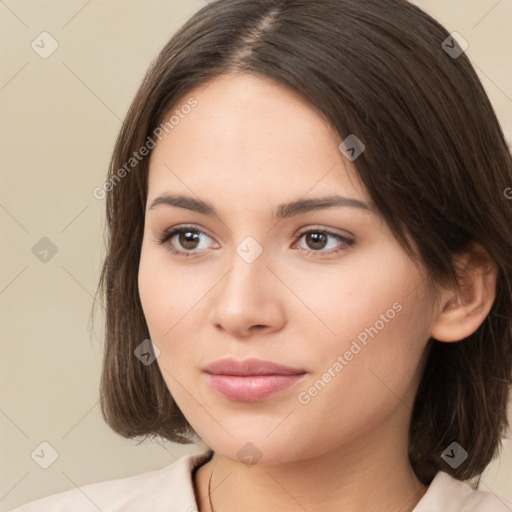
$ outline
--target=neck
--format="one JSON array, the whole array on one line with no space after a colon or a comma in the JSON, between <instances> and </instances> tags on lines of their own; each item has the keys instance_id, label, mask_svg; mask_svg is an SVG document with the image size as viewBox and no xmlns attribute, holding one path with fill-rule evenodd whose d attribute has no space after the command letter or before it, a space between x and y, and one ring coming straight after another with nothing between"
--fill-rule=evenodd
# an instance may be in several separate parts
<instances>
[{"instance_id":1,"label":"neck","mask_svg":"<svg viewBox=\"0 0 512 512\"><path fill-rule=\"evenodd\" d=\"M198 470L195 475L198 502L201 512L265 511L270 512L286 510L306 510L310 512L324 511L329 509L353 512L364 510L368 512L412 512L427 489L416 477L409 462L407 450L407 432L397 432L397 423L383 426L369 438L368 433L360 439L312 458L284 462L277 464L245 466L242 462L231 460L216 452L212 459ZM208 482L212 493L208 496ZM210 498L214 510L210 506Z\"/></svg>"}]
</instances>

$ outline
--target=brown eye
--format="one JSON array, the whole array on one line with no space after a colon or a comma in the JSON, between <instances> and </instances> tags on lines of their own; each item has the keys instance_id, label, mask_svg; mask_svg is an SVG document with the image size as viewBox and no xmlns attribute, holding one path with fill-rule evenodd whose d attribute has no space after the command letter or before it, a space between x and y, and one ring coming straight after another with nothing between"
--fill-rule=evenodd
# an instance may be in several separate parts
<instances>
[{"instance_id":1,"label":"brown eye","mask_svg":"<svg viewBox=\"0 0 512 512\"><path fill-rule=\"evenodd\" d=\"M200 239L199 233L197 231L187 230L182 230L177 234L179 245L187 250L193 250L197 249L197 245Z\"/></svg>"},{"instance_id":2,"label":"brown eye","mask_svg":"<svg viewBox=\"0 0 512 512\"><path fill-rule=\"evenodd\" d=\"M164 245L167 250L175 254L188 257L197 256L204 252L203 249L208 248L208 238L211 242L213 240L202 231L192 227L182 226L165 231L157 240L159 244ZM201 242L203 242L202 247Z\"/></svg>"},{"instance_id":3,"label":"brown eye","mask_svg":"<svg viewBox=\"0 0 512 512\"><path fill-rule=\"evenodd\" d=\"M306 235L305 240L309 248L316 250L320 250L324 248L327 242L328 237L325 233L319 232L307 232Z\"/></svg>"},{"instance_id":4,"label":"brown eye","mask_svg":"<svg viewBox=\"0 0 512 512\"><path fill-rule=\"evenodd\" d=\"M303 241L305 246L298 248L309 254L320 256L336 254L346 249L355 242L336 233L327 230L315 229L311 229L299 235L299 242Z\"/></svg>"}]
</instances>

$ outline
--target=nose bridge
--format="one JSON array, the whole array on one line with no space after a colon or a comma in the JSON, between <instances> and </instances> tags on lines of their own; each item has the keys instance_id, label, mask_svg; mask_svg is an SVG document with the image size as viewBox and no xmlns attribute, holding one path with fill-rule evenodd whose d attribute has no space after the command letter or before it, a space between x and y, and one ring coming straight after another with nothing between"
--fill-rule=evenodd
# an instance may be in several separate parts
<instances>
[{"instance_id":1,"label":"nose bridge","mask_svg":"<svg viewBox=\"0 0 512 512\"><path fill-rule=\"evenodd\" d=\"M255 298L261 295L265 296L268 291L268 280L272 273L267 268L269 253L253 236L247 236L236 246L230 261L230 270L226 278L225 292L233 293L233 298L244 299L238 295L250 295L252 296L245 299Z\"/></svg>"},{"instance_id":2,"label":"nose bridge","mask_svg":"<svg viewBox=\"0 0 512 512\"><path fill-rule=\"evenodd\" d=\"M284 311L274 284L276 278L268 267L270 253L253 237L247 235L235 248L229 262L229 268L213 297L211 314L210 319L217 327L221 327L232 334L241 337L247 334L252 326L265 326L274 329L281 325L284 319Z\"/></svg>"}]
</instances>

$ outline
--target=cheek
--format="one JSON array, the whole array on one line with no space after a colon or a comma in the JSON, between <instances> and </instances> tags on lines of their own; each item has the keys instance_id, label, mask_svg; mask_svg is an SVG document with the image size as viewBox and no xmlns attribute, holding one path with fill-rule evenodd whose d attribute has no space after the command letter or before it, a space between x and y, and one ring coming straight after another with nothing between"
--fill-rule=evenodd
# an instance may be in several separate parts
<instances>
[{"instance_id":1,"label":"cheek","mask_svg":"<svg viewBox=\"0 0 512 512\"><path fill-rule=\"evenodd\" d=\"M161 270L163 269L154 260L148 252L143 249L139 266L138 281L139 294L144 315L152 338L156 343L157 333L164 331L167 320L167 316L166 312L172 304L172 295L165 293L166 289L167 276Z\"/></svg>"},{"instance_id":2,"label":"cheek","mask_svg":"<svg viewBox=\"0 0 512 512\"><path fill-rule=\"evenodd\" d=\"M305 360L314 361L314 372L308 382L301 389L304 393L300 402L312 411L318 407L319 417L331 417L342 421L343 411L352 411L362 417L397 403L397 397L407 394L429 336L427 302L421 278L413 265L398 254L390 254L388 258L381 258L355 265L348 271L332 275L329 279L309 280L297 289L307 297L309 307L323 322L324 326L310 315L308 321L302 320L302 332L306 333L304 339L316 339L318 343L308 343L304 346ZM335 403L336 407L327 413Z\"/></svg>"},{"instance_id":3,"label":"cheek","mask_svg":"<svg viewBox=\"0 0 512 512\"><path fill-rule=\"evenodd\" d=\"M304 422L313 424L322 429L323 435L321 441L326 449L341 440L354 441L372 430L381 428L388 419L403 417L412 410L417 384L418 370L428 334L421 326L416 315L422 313L421 303L402 296L399 301L403 309L383 325L372 320L361 329L355 325L350 327L355 335L339 336L335 347L326 351L324 346L318 345L322 350L321 362L316 365L314 374L299 390L296 398L298 418ZM356 338L361 332L366 336ZM366 339L365 344L359 339Z\"/></svg>"},{"instance_id":4,"label":"cheek","mask_svg":"<svg viewBox=\"0 0 512 512\"><path fill-rule=\"evenodd\" d=\"M191 311L201 298L201 286L200 281L191 269L186 269L182 266L171 264L164 249L147 249L143 247L139 266L138 281L139 294L145 318L149 329L155 341L171 335L175 325Z\"/></svg>"},{"instance_id":5,"label":"cheek","mask_svg":"<svg viewBox=\"0 0 512 512\"><path fill-rule=\"evenodd\" d=\"M310 262L308 267L303 263L298 267L289 269L283 268L279 269L285 283L289 284L293 293L283 291L283 296L287 301L287 308L293 306L289 313L296 316L290 321L304 323L305 330L315 333L315 338L322 337L323 343L327 342L327 346L337 350L342 348L345 343L380 320L380 315L389 310L388 316L394 317L396 312L393 308L393 304L398 301L407 293L408 287L407 283L414 280L414 275L404 273L409 271L408 266L401 266L401 261L392 255L377 257L368 251L364 255L355 253L336 266L318 265L314 268Z\"/></svg>"},{"instance_id":6,"label":"cheek","mask_svg":"<svg viewBox=\"0 0 512 512\"><path fill-rule=\"evenodd\" d=\"M157 361L171 394L179 401L181 390L179 382L183 382L188 388L190 379L196 378L193 368L198 368L202 363L204 347L201 343L202 336L198 333L202 330L199 322L206 318L205 297L212 285L207 278L191 266L187 267L170 263L168 256L163 249L143 248L139 267L138 282L140 299L151 339L160 351Z\"/></svg>"}]
</instances>

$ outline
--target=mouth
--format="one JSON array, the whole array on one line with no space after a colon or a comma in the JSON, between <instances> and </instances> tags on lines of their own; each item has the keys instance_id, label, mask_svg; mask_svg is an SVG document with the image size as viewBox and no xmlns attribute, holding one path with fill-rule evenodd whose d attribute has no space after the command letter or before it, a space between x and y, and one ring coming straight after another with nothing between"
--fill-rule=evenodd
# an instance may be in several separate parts
<instances>
[{"instance_id":1,"label":"mouth","mask_svg":"<svg viewBox=\"0 0 512 512\"><path fill-rule=\"evenodd\" d=\"M206 366L203 370L206 375L209 384L214 390L230 400L250 402L262 401L270 396L291 386L304 378L307 372L302 369L294 368L267 361L255 359L248 359L241 361L233 359L222 359Z\"/></svg>"}]
</instances>

